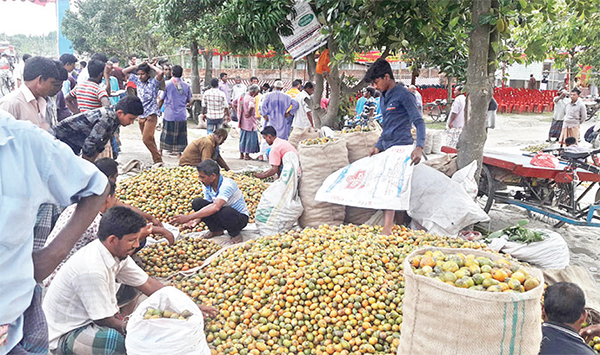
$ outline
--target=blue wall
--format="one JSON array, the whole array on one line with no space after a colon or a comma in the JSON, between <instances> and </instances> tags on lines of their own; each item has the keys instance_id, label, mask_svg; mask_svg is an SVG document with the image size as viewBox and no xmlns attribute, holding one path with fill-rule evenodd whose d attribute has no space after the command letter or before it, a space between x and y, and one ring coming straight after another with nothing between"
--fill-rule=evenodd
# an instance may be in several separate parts
<instances>
[{"instance_id":1,"label":"blue wall","mask_svg":"<svg viewBox=\"0 0 600 355\"><path fill-rule=\"evenodd\" d=\"M70 9L70 4L69 0L56 0L57 14L58 19L57 24L58 22L58 45L59 55L66 53L73 53L72 43L66 38L62 32L61 24L64 17L66 11Z\"/></svg>"}]
</instances>

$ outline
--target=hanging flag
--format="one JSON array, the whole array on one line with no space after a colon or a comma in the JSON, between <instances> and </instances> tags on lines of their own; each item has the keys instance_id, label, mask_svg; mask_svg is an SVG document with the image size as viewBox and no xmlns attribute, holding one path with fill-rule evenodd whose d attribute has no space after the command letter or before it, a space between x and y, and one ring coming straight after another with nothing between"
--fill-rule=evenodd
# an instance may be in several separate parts
<instances>
[{"instance_id":1,"label":"hanging flag","mask_svg":"<svg viewBox=\"0 0 600 355\"><path fill-rule=\"evenodd\" d=\"M281 39L287 51L294 60L298 60L313 52L327 43L327 37L321 33L321 25L308 2L300 0L295 3L296 16L288 15L288 17L292 23L293 33L291 36L280 36Z\"/></svg>"},{"instance_id":2,"label":"hanging flag","mask_svg":"<svg viewBox=\"0 0 600 355\"><path fill-rule=\"evenodd\" d=\"M21 0L19 1L24 2L27 1L37 5L45 6L48 3L55 3L56 0ZM19 0L12 0L14 1L18 1ZM6 1L8 0L4 0L2 1Z\"/></svg>"}]
</instances>

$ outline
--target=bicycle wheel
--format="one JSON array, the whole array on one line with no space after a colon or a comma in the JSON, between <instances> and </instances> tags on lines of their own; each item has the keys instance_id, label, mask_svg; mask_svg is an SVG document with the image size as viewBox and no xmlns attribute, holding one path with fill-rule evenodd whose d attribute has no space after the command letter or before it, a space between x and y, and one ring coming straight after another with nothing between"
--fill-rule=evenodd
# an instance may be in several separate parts
<instances>
[{"instance_id":1,"label":"bicycle wheel","mask_svg":"<svg viewBox=\"0 0 600 355\"><path fill-rule=\"evenodd\" d=\"M483 165L482 168L478 186L478 194L476 198L476 201L485 212L488 214L493 204L495 190L494 181L493 177L489 168L485 165Z\"/></svg>"},{"instance_id":2,"label":"bicycle wheel","mask_svg":"<svg viewBox=\"0 0 600 355\"><path fill-rule=\"evenodd\" d=\"M574 188L573 183L558 183L555 189L556 206L560 209L564 209L571 214L575 213L574 198ZM555 228L560 228L567 222L559 221L552 226Z\"/></svg>"},{"instance_id":3,"label":"bicycle wheel","mask_svg":"<svg viewBox=\"0 0 600 355\"><path fill-rule=\"evenodd\" d=\"M2 97L8 95L10 92L10 90L7 85L7 79L3 78L0 82L0 94Z\"/></svg>"},{"instance_id":4,"label":"bicycle wheel","mask_svg":"<svg viewBox=\"0 0 600 355\"><path fill-rule=\"evenodd\" d=\"M438 122L440 120L441 112L439 106L433 106L431 109L429 114L432 119L434 122Z\"/></svg>"}]
</instances>

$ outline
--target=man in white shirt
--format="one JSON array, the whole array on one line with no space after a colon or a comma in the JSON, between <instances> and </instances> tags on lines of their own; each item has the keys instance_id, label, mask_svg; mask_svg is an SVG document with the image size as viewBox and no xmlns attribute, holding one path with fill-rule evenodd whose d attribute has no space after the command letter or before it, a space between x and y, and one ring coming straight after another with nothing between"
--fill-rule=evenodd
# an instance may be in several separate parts
<instances>
[{"instance_id":1,"label":"man in white shirt","mask_svg":"<svg viewBox=\"0 0 600 355\"><path fill-rule=\"evenodd\" d=\"M301 128L314 127L314 123L311 110L308 102L314 92L314 86L312 82L306 82L304 85L304 90L297 94L294 100L298 102L299 106L293 119L292 128Z\"/></svg>"},{"instance_id":2,"label":"man in white shirt","mask_svg":"<svg viewBox=\"0 0 600 355\"><path fill-rule=\"evenodd\" d=\"M580 139L580 125L586 121L587 113L585 105L580 98L581 93L579 89L575 88L571 91L570 96L571 100L566 104L564 121L559 141L562 148L566 143L566 138L571 137L575 137L578 143Z\"/></svg>"},{"instance_id":3,"label":"man in white shirt","mask_svg":"<svg viewBox=\"0 0 600 355\"><path fill-rule=\"evenodd\" d=\"M570 100L568 91L563 89L557 92L557 96L553 99L554 105L553 121L552 122L548 137L547 142L551 142L552 138L556 138L556 141L558 141L561 133L565 114L565 109Z\"/></svg>"},{"instance_id":4,"label":"man in white shirt","mask_svg":"<svg viewBox=\"0 0 600 355\"><path fill-rule=\"evenodd\" d=\"M48 321L50 348L55 354L94 354L99 353L124 354L126 321L119 314L119 304L117 298L118 283L134 287L148 297L164 286L158 281L149 277L130 257L138 247L141 234L147 233L146 220L139 214L126 207L117 206L110 209L103 215L98 228L98 239L88 244L72 256L62 267L49 287L43 303L43 308ZM198 306L206 315L214 315L215 311L212 307Z\"/></svg>"},{"instance_id":5,"label":"man in white shirt","mask_svg":"<svg viewBox=\"0 0 600 355\"><path fill-rule=\"evenodd\" d=\"M69 147L30 123L15 119L4 111L0 110L0 268L0 337L7 341L0 345L0 354L48 353L48 330L41 306L42 290L37 284L45 279L63 259L96 215L108 193L106 177L90 163L74 155ZM71 220L49 245L41 249L34 250L34 226L36 222L36 213L43 203L66 205L75 202L79 203Z\"/></svg>"},{"instance_id":6,"label":"man in white shirt","mask_svg":"<svg viewBox=\"0 0 600 355\"><path fill-rule=\"evenodd\" d=\"M15 68L13 72L14 78L16 81L16 86L14 87L19 88L23 83L23 71L25 63L28 59L32 57L30 54L24 54L20 63L15 66Z\"/></svg>"},{"instance_id":7,"label":"man in white shirt","mask_svg":"<svg viewBox=\"0 0 600 355\"><path fill-rule=\"evenodd\" d=\"M232 88L232 101L234 101L239 98L244 94L245 94L247 90L247 86L243 83L242 84L241 79L238 75L235 78L235 83Z\"/></svg>"},{"instance_id":8,"label":"man in white shirt","mask_svg":"<svg viewBox=\"0 0 600 355\"><path fill-rule=\"evenodd\" d=\"M462 86L455 86L454 93L456 96L452 105L450 118L447 123L447 134L446 145L450 147L456 148L459 138L464 126L465 122L464 111L466 103L466 96L462 92Z\"/></svg>"}]
</instances>

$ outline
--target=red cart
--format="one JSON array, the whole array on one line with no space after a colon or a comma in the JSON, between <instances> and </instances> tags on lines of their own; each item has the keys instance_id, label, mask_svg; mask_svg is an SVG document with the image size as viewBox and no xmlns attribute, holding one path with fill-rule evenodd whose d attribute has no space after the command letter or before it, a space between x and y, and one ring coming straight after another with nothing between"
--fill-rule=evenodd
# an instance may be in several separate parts
<instances>
[{"instance_id":1,"label":"red cart","mask_svg":"<svg viewBox=\"0 0 600 355\"><path fill-rule=\"evenodd\" d=\"M487 214L495 202L511 204L527 209L528 213L533 212L538 213L556 220L556 228L566 223L575 225L600 227L600 218L595 211L600 208L600 192L597 186L600 181L600 166L589 163L585 160L598 154L600 150L587 153L572 153L562 152L560 168L548 168L530 165L532 155L522 155L498 152L485 152L479 185L478 201ZM455 149L445 147L441 150L447 153L456 153ZM595 190L593 198L589 195Z\"/></svg>"}]
</instances>

